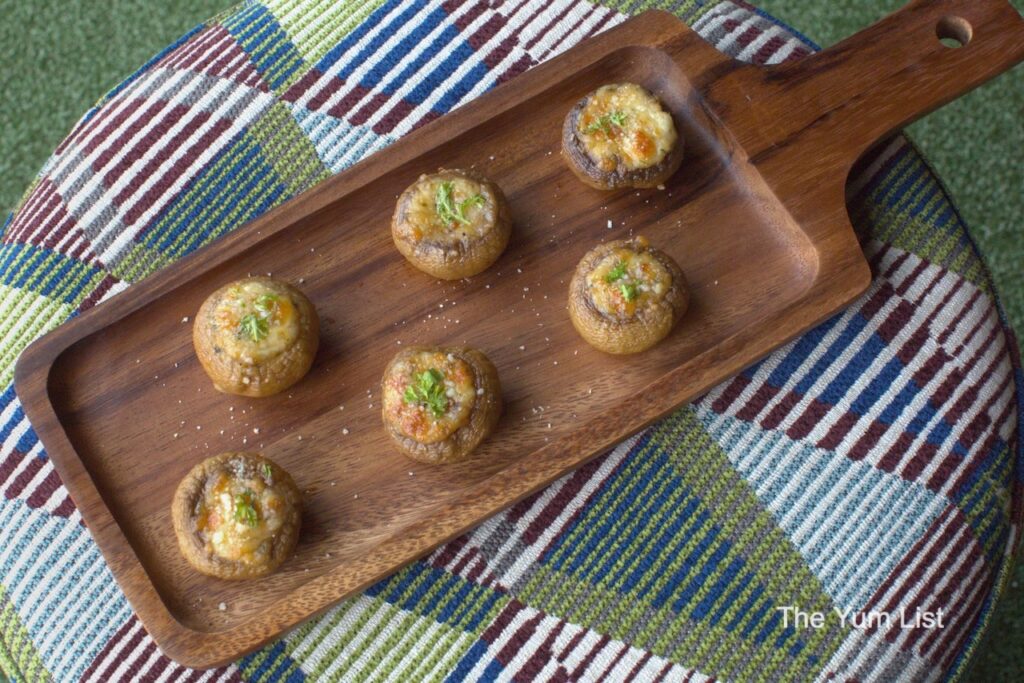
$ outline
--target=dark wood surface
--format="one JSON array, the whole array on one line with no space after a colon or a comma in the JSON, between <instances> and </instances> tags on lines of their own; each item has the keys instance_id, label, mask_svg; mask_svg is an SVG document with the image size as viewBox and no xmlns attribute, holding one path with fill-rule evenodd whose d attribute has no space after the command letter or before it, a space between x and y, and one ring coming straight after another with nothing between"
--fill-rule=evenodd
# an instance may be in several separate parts
<instances>
[{"instance_id":1,"label":"dark wood surface","mask_svg":"<svg viewBox=\"0 0 1024 683\"><path fill-rule=\"evenodd\" d=\"M727 378L852 301L869 285L870 272L850 226L844 203L844 184L852 163L879 138L1014 65L1024 56L1024 29L1019 15L1003 0L945 1L917 2L829 50L796 63L762 69L740 64L716 51L671 15L649 11L502 86L52 332L27 349L15 370L18 395L116 577L150 634L170 657L204 668L230 661L458 535ZM289 470L306 496L305 526L295 556L271 577L251 582L224 582L193 572L176 549L169 508L176 484L198 460L226 450L259 450ZM190 321L204 298L221 284L250 273L270 273L299 285L316 305L323 322L321 349L308 378L274 398L244 399L216 393L192 353ZM379 380L387 361L406 344L474 345L493 359L501 377L507 409L494 434L467 463L438 467L414 463L396 452L381 427ZM642 233L679 262L692 286L692 307L668 339L647 353L614 358L591 349L575 334L566 311L567 286L578 259L597 242ZM441 283L410 267L390 242L389 221L395 199L418 175L441 167L473 168L497 182L510 200L515 226L509 248L493 267L468 281ZM664 190L601 192L582 186L558 156L561 119L579 97L605 82L638 81L659 95L675 116L688 156ZM937 33L962 32L968 22L972 40L957 50L940 44Z\"/></svg>"}]
</instances>

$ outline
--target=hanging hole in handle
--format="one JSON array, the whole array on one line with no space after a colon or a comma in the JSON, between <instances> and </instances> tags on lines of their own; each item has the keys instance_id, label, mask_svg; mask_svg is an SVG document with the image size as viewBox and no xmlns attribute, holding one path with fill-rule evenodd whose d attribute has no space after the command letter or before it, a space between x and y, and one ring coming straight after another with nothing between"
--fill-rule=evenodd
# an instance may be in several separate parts
<instances>
[{"instance_id":1,"label":"hanging hole in handle","mask_svg":"<svg viewBox=\"0 0 1024 683\"><path fill-rule=\"evenodd\" d=\"M941 18L936 25L936 35L940 42L947 47L954 48L958 48L967 45L973 37L973 29L970 23L962 17L949 15Z\"/></svg>"}]
</instances>

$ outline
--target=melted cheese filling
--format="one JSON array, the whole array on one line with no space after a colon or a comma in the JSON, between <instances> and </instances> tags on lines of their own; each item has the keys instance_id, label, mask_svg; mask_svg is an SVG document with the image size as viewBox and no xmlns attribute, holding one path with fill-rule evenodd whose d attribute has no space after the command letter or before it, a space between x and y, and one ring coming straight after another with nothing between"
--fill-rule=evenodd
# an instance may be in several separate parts
<instances>
[{"instance_id":1,"label":"melted cheese filling","mask_svg":"<svg viewBox=\"0 0 1024 683\"><path fill-rule=\"evenodd\" d=\"M601 86L588 100L578 118L577 130L587 152L603 171L612 172L620 164L631 170L655 166L665 158L676 144L677 134L671 115L665 111L657 99L640 86L630 83Z\"/></svg>"},{"instance_id":2,"label":"melted cheese filling","mask_svg":"<svg viewBox=\"0 0 1024 683\"><path fill-rule=\"evenodd\" d=\"M671 273L649 252L637 252L628 248L618 248L601 260L588 275L586 281L589 295L595 306L603 315L613 318L626 319L634 317L638 311L661 305L672 285Z\"/></svg>"},{"instance_id":3,"label":"melted cheese filling","mask_svg":"<svg viewBox=\"0 0 1024 683\"><path fill-rule=\"evenodd\" d=\"M257 281L248 281L229 288L212 313L216 329L216 345L233 359L246 364L256 364L280 354L295 343L300 331L298 310L288 295Z\"/></svg>"},{"instance_id":4,"label":"melted cheese filling","mask_svg":"<svg viewBox=\"0 0 1024 683\"><path fill-rule=\"evenodd\" d=\"M384 410L391 424L395 425L403 434L421 443L428 444L443 441L467 423L476 400L475 375L469 364L453 355L437 351L424 351L395 363L384 384ZM443 409L438 415L429 402L420 400L410 401L407 392L421 385L421 376L432 370L438 371L442 376L433 405Z\"/></svg>"},{"instance_id":5,"label":"melted cheese filling","mask_svg":"<svg viewBox=\"0 0 1024 683\"><path fill-rule=\"evenodd\" d=\"M206 491L197 520L197 527L206 542L207 549L220 558L249 564L265 562L271 551L273 539L282 526L286 502L269 481L258 475L250 477L234 477L223 471Z\"/></svg>"},{"instance_id":6,"label":"melted cheese filling","mask_svg":"<svg viewBox=\"0 0 1024 683\"><path fill-rule=\"evenodd\" d=\"M496 220L496 208L481 184L469 178L455 176L440 178L435 176L418 181L406 210L406 221L405 230L413 242L425 241L447 246L478 240L494 228ZM439 211L438 193L442 183L450 183L450 206L462 220L451 218L449 214Z\"/></svg>"}]
</instances>

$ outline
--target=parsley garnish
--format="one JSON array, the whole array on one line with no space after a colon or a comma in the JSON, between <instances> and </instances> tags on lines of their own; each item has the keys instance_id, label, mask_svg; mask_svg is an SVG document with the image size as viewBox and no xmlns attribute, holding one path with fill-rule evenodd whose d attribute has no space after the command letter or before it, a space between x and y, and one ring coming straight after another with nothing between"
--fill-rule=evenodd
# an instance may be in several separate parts
<instances>
[{"instance_id":1,"label":"parsley garnish","mask_svg":"<svg viewBox=\"0 0 1024 683\"><path fill-rule=\"evenodd\" d=\"M584 134L592 134L598 132L603 132L607 135L613 126L619 128L623 127L628 116L625 112L619 111L614 111L603 115L583 129Z\"/></svg>"},{"instance_id":2,"label":"parsley garnish","mask_svg":"<svg viewBox=\"0 0 1024 683\"><path fill-rule=\"evenodd\" d=\"M257 298L254 304L255 309L264 317L269 317L278 298L276 295L270 294L263 294Z\"/></svg>"},{"instance_id":3,"label":"parsley garnish","mask_svg":"<svg viewBox=\"0 0 1024 683\"><path fill-rule=\"evenodd\" d=\"M605 276L605 281L610 284L613 283L622 278L627 274L627 264L623 261L619 260L616 264Z\"/></svg>"},{"instance_id":4,"label":"parsley garnish","mask_svg":"<svg viewBox=\"0 0 1024 683\"><path fill-rule=\"evenodd\" d=\"M235 521L241 522L249 526L255 527L258 523L258 513L253 504L253 491L246 490L244 493L238 494L234 497L234 517Z\"/></svg>"},{"instance_id":5,"label":"parsley garnish","mask_svg":"<svg viewBox=\"0 0 1024 683\"><path fill-rule=\"evenodd\" d=\"M275 305L278 300L278 296L273 294L262 294L255 299L253 306L258 313L247 314L240 319L237 333L239 337L247 337L254 342L258 342L267 337L269 333L269 320L274 310ZM246 307L243 301L242 308Z\"/></svg>"},{"instance_id":6,"label":"parsley garnish","mask_svg":"<svg viewBox=\"0 0 1024 683\"><path fill-rule=\"evenodd\" d=\"M272 470L271 466L267 463L263 463L261 466L261 470L265 480L269 482L272 478Z\"/></svg>"},{"instance_id":7,"label":"parsley garnish","mask_svg":"<svg viewBox=\"0 0 1024 683\"><path fill-rule=\"evenodd\" d=\"M613 284L621 280L628 274L628 267L625 261L620 260L615 265L604 277L605 281L609 284ZM629 282L620 282L618 288L624 298L628 302L633 302L639 294L637 284Z\"/></svg>"},{"instance_id":8,"label":"parsley garnish","mask_svg":"<svg viewBox=\"0 0 1024 683\"><path fill-rule=\"evenodd\" d=\"M435 418L441 417L446 412L448 405L444 384L444 376L436 369L432 368L416 376L415 383L408 386L404 393L404 398L407 403L427 406Z\"/></svg>"},{"instance_id":9,"label":"parsley garnish","mask_svg":"<svg viewBox=\"0 0 1024 683\"><path fill-rule=\"evenodd\" d=\"M247 314L240 319L238 332L239 336L245 336L254 342L258 342L267 337L269 333L269 324L267 318L254 314Z\"/></svg>"},{"instance_id":10,"label":"parsley garnish","mask_svg":"<svg viewBox=\"0 0 1024 683\"><path fill-rule=\"evenodd\" d=\"M435 210L437 214L445 224L449 225L459 222L466 224L470 222L464 215L466 210L475 205L483 205L486 201L481 194L476 194L460 202L454 202L454 186L451 181L440 182L435 195Z\"/></svg>"}]
</instances>

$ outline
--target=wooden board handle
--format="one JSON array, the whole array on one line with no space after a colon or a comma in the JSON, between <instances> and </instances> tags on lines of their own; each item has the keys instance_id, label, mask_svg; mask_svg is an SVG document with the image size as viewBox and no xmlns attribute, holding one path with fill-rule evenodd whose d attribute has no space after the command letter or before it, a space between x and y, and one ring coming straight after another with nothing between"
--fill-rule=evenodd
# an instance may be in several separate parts
<instances>
[{"instance_id":1,"label":"wooden board handle","mask_svg":"<svg viewBox=\"0 0 1024 683\"><path fill-rule=\"evenodd\" d=\"M742 146L749 151L771 149L802 135L810 135L822 156L850 166L871 144L1000 74L1024 59L1024 18L1005 0L915 0L864 30L823 51L803 59L737 74L724 97L732 105L742 105L741 96L748 102L757 102L757 112L740 113L749 107L731 106L734 115L726 115L743 134ZM942 40L956 44L960 47L948 47Z\"/></svg>"}]
</instances>

